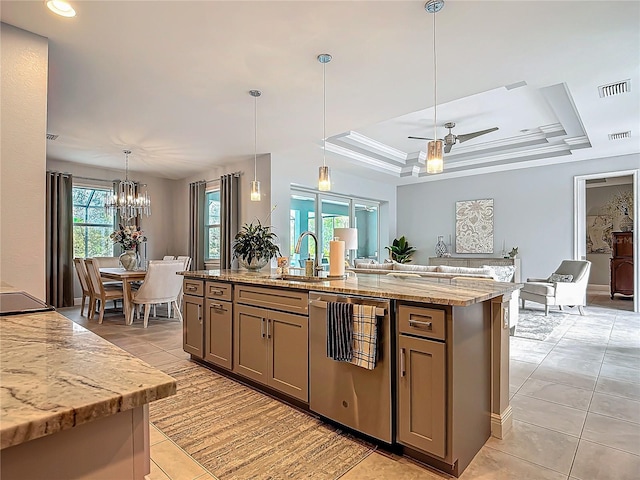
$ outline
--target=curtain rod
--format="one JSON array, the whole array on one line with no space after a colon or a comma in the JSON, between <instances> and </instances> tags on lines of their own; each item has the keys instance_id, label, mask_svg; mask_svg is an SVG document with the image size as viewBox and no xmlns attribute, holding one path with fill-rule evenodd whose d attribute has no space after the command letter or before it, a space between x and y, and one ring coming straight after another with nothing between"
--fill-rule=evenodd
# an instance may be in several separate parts
<instances>
[{"instance_id":1,"label":"curtain rod","mask_svg":"<svg viewBox=\"0 0 640 480\"><path fill-rule=\"evenodd\" d=\"M205 180L201 180L191 183L211 183L217 181L219 181L219 178L215 178L217 179ZM236 177L240 177L242 174L241 170L236 172L233 172L229 174L232 175Z\"/></svg>"},{"instance_id":2,"label":"curtain rod","mask_svg":"<svg viewBox=\"0 0 640 480\"><path fill-rule=\"evenodd\" d=\"M85 177L72 174L73 173L65 172L51 171L47 171L47 173L58 173L71 176L73 178L82 180L95 181L110 183L112 183L115 181L120 181L118 180L99 179L97 178Z\"/></svg>"}]
</instances>

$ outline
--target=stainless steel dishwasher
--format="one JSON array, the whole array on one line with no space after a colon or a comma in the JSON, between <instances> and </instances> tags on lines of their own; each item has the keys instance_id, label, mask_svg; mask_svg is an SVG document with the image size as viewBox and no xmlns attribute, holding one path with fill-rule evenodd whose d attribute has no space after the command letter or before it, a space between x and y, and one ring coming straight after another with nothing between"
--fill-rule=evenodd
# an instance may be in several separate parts
<instances>
[{"instance_id":1,"label":"stainless steel dishwasher","mask_svg":"<svg viewBox=\"0 0 640 480\"><path fill-rule=\"evenodd\" d=\"M336 295L316 292L310 292L309 297L310 306L309 323L309 359L310 379L309 386L310 408L315 413L370 436L388 443L392 443L392 363L390 313L390 301L385 299ZM359 367L347 362L339 362L327 357L326 345L327 329L327 302L342 302L371 305L377 307L378 319L378 358L375 369L371 370Z\"/></svg>"}]
</instances>

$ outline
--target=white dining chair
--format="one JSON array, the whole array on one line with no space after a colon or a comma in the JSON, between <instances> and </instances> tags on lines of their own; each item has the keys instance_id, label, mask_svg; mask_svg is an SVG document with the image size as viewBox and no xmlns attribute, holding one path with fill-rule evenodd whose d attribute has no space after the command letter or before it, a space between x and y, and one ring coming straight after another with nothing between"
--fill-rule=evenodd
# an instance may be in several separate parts
<instances>
[{"instance_id":1,"label":"white dining chair","mask_svg":"<svg viewBox=\"0 0 640 480\"><path fill-rule=\"evenodd\" d=\"M106 301L113 300L115 306L117 300L124 300L122 285L111 285L107 285L102 282L100 277L99 268L95 259L87 258L85 262L87 268L88 276L92 286L94 293L93 303L90 306L90 311L89 318L92 319L94 315L96 301L100 300L100 306L98 323L102 323L104 315Z\"/></svg>"},{"instance_id":2,"label":"white dining chair","mask_svg":"<svg viewBox=\"0 0 640 480\"><path fill-rule=\"evenodd\" d=\"M147 328L149 315L151 310L151 306L164 303L171 303L175 308L178 317L182 323L182 315L178 306L178 298L182 285L182 276L176 274L184 270L184 262L181 260L153 261L152 259L149 263L144 282L141 287L137 291L133 293L131 319L138 306L144 305L144 328Z\"/></svg>"}]
</instances>

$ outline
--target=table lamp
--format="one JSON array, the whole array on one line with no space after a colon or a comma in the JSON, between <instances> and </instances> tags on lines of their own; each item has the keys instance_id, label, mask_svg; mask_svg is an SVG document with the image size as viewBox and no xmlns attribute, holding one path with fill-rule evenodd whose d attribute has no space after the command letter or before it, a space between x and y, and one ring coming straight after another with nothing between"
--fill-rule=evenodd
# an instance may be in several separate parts
<instances>
[{"instance_id":1,"label":"table lamp","mask_svg":"<svg viewBox=\"0 0 640 480\"><path fill-rule=\"evenodd\" d=\"M334 237L338 237L340 240L345 242L345 249L348 253L349 264L352 258L351 253L352 250L357 250L358 246L358 230L355 228L335 228L333 233Z\"/></svg>"}]
</instances>

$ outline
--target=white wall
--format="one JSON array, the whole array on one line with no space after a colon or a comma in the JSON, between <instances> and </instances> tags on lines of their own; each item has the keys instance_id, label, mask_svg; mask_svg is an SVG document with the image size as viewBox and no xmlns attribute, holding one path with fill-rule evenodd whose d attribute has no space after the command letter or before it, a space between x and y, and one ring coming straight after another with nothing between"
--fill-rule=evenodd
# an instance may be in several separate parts
<instances>
[{"instance_id":1,"label":"white wall","mask_svg":"<svg viewBox=\"0 0 640 480\"><path fill-rule=\"evenodd\" d=\"M1 69L0 121L1 125L0 172L0 279L43 300L46 296L45 259L45 192L46 186L45 177L48 61L48 42L45 38L3 23L0 27Z\"/></svg>"},{"instance_id":2,"label":"white wall","mask_svg":"<svg viewBox=\"0 0 640 480\"><path fill-rule=\"evenodd\" d=\"M302 161L298 157L272 155L271 162L271 186L272 192L271 199L273 204L278 206L273 213L272 220L274 231L280 239L280 250L285 257L289 251L289 217L290 191L291 183L317 189L319 164L312 163L308 160ZM332 192L340 194L381 201L380 212L380 255L384 258L384 247L391 244L396 232L396 186L371 180L339 171L335 168L331 168Z\"/></svg>"},{"instance_id":3,"label":"white wall","mask_svg":"<svg viewBox=\"0 0 640 480\"><path fill-rule=\"evenodd\" d=\"M640 168L640 154L494 173L398 187L398 235L405 235L418 249L414 257L414 263L426 263L429 256L435 256L434 249L438 235L455 235L455 201L489 198L494 198L494 256L499 256L504 239L508 250L515 246L519 246L519 255L522 261L522 278L549 275L563 259L573 258L573 233L574 207L573 176Z\"/></svg>"}]
</instances>

